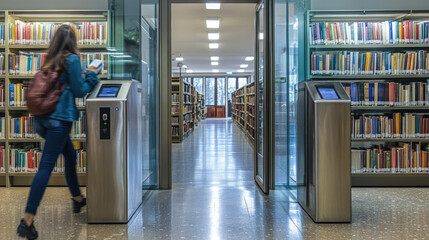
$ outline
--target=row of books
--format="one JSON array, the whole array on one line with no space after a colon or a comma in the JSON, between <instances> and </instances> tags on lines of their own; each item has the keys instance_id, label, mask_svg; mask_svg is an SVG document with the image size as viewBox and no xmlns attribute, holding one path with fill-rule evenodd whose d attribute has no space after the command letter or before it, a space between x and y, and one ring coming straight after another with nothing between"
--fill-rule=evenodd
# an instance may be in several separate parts
<instances>
[{"instance_id":1,"label":"row of books","mask_svg":"<svg viewBox=\"0 0 429 240\"><path fill-rule=\"evenodd\" d=\"M42 156L42 152L38 149L10 149L9 152L10 156L10 160L9 165L10 172L20 173L31 172L37 172L40 162ZM82 150L76 150L76 166L77 172L86 172L87 160L86 155L86 151ZM60 155L54 167L53 172L58 173L63 173L65 170L65 160L63 155Z\"/></svg>"},{"instance_id":2,"label":"row of books","mask_svg":"<svg viewBox=\"0 0 429 240\"><path fill-rule=\"evenodd\" d=\"M422 146L421 143L416 144L400 143L399 146L386 148L381 145L366 149L352 149L351 157L352 159L351 163L352 173L406 173L429 172L429 146Z\"/></svg>"},{"instance_id":3,"label":"row of books","mask_svg":"<svg viewBox=\"0 0 429 240\"><path fill-rule=\"evenodd\" d=\"M372 139L395 138L425 138L429 137L429 115L421 115L409 113L395 113L391 116L381 116L373 115L375 116L368 115L352 116L351 119L352 126L351 127L352 133L351 137L354 139Z\"/></svg>"},{"instance_id":4,"label":"row of books","mask_svg":"<svg viewBox=\"0 0 429 240\"><path fill-rule=\"evenodd\" d=\"M254 104L255 96L247 96L247 103L252 104Z\"/></svg>"},{"instance_id":5,"label":"row of books","mask_svg":"<svg viewBox=\"0 0 429 240\"><path fill-rule=\"evenodd\" d=\"M171 101L175 103L179 103L180 101L180 95L178 94L172 94Z\"/></svg>"},{"instance_id":6,"label":"row of books","mask_svg":"<svg viewBox=\"0 0 429 240\"><path fill-rule=\"evenodd\" d=\"M255 94L255 86L253 83L251 86L247 86L247 93L246 91L247 95L251 94Z\"/></svg>"},{"instance_id":7,"label":"row of books","mask_svg":"<svg viewBox=\"0 0 429 240\"><path fill-rule=\"evenodd\" d=\"M406 84L391 82L368 82L344 83L343 85L351 100L352 106L429 106L429 79L425 82L413 82Z\"/></svg>"},{"instance_id":8,"label":"row of books","mask_svg":"<svg viewBox=\"0 0 429 240\"><path fill-rule=\"evenodd\" d=\"M179 117L171 117L171 123L174 124L179 124Z\"/></svg>"},{"instance_id":9,"label":"row of books","mask_svg":"<svg viewBox=\"0 0 429 240\"><path fill-rule=\"evenodd\" d=\"M5 53L0 53L0 75L4 75L6 73L5 70Z\"/></svg>"},{"instance_id":10,"label":"row of books","mask_svg":"<svg viewBox=\"0 0 429 240\"><path fill-rule=\"evenodd\" d=\"M50 22L52 23L42 22L24 22L17 19L14 23L10 23L9 28L9 44L38 45L49 44L53 37L56 31L64 23ZM103 45L107 44L107 22L83 22L79 24L68 24L75 32L77 43L80 45Z\"/></svg>"},{"instance_id":11,"label":"row of books","mask_svg":"<svg viewBox=\"0 0 429 240\"><path fill-rule=\"evenodd\" d=\"M6 150L4 146L0 146L0 172L3 173L4 173L6 169L5 166L5 162L6 156L5 152Z\"/></svg>"},{"instance_id":12,"label":"row of books","mask_svg":"<svg viewBox=\"0 0 429 240\"><path fill-rule=\"evenodd\" d=\"M35 132L34 127L34 117L30 116L29 117L25 116L22 117L10 118L9 124L9 137L12 138L39 138L39 135Z\"/></svg>"},{"instance_id":13,"label":"row of books","mask_svg":"<svg viewBox=\"0 0 429 240\"><path fill-rule=\"evenodd\" d=\"M46 57L47 53L39 53L25 52L21 51L17 54L9 53L9 74L14 75L34 75L44 64ZM91 62L96 59L100 59L105 63L100 73L103 74L107 74L108 62L108 55L104 53L94 52L89 53L81 53L80 56L82 72L84 73Z\"/></svg>"},{"instance_id":14,"label":"row of books","mask_svg":"<svg viewBox=\"0 0 429 240\"><path fill-rule=\"evenodd\" d=\"M71 138L86 138L86 113L83 111L79 111L79 120L74 122L73 123L71 133Z\"/></svg>"},{"instance_id":15,"label":"row of books","mask_svg":"<svg viewBox=\"0 0 429 240\"><path fill-rule=\"evenodd\" d=\"M311 54L311 74L316 75L386 75L409 74L429 74L429 57L426 50L420 50L418 51L396 52L353 52L347 51L325 52L315 52Z\"/></svg>"},{"instance_id":16,"label":"row of books","mask_svg":"<svg viewBox=\"0 0 429 240\"><path fill-rule=\"evenodd\" d=\"M372 44L418 44L429 43L429 21L384 21L382 22L319 22L310 24L310 44L315 45L322 45L345 44L349 45Z\"/></svg>"},{"instance_id":17,"label":"row of books","mask_svg":"<svg viewBox=\"0 0 429 240\"><path fill-rule=\"evenodd\" d=\"M5 43L5 23L0 23L0 45L4 45Z\"/></svg>"},{"instance_id":18,"label":"row of books","mask_svg":"<svg viewBox=\"0 0 429 240\"><path fill-rule=\"evenodd\" d=\"M27 97L28 87L30 87L26 84L23 84L19 83L15 84L11 83L10 85L9 83L9 106L27 106Z\"/></svg>"},{"instance_id":19,"label":"row of books","mask_svg":"<svg viewBox=\"0 0 429 240\"><path fill-rule=\"evenodd\" d=\"M178 136L179 134L179 127L172 127L172 136Z\"/></svg>"},{"instance_id":20,"label":"row of books","mask_svg":"<svg viewBox=\"0 0 429 240\"><path fill-rule=\"evenodd\" d=\"M5 86L4 82L0 82L0 107L6 106L5 105Z\"/></svg>"}]
</instances>

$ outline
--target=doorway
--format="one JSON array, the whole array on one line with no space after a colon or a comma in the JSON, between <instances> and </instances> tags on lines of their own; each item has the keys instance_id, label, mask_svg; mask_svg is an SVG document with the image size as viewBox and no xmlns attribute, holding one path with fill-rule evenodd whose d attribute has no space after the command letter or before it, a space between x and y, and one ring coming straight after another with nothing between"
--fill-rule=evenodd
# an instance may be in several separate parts
<instances>
[{"instance_id":1,"label":"doorway","mask_svg":"<svg viewBox=\"0 0 429 240\"><path fill-rule=\"evenodd\" d=\"M226 82L226 77L206 77L205 80L206 97L207 115L208 118L225 118L225 104Z\"/></svg>"}]
</instances>

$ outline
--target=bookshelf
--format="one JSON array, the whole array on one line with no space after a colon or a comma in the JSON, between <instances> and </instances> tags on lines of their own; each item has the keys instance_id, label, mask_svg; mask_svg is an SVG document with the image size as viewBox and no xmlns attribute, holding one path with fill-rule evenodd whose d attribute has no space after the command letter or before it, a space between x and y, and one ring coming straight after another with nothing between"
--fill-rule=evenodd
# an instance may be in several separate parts
<instances>
[{"instance_id":1,"label":"bookshelf","mask_svg":"<svg viewBox=\"0 0 429 240\"><path fill-rule=\"evenodd\" d=\"M253 82L246 85L232 93L232 118L235 123L246 133L246 135L253 145L255 138L255 97L256 99L255 92L255 86L254 82Z\"/></svg>"},{"instance_id":2,"label":"bookshelf","mask_svg":"<svg viewBox=\"0 0 429 240\"><path fill-rule=\"evenodd\" d=\"M4 57L3 62L0 54L0 70L3 66L5 70L0 72L0 116L2 120L2 132L0 140L0 185L9 187L14 186L29 186L37 169L37 156L41 151L44 141L32 131L32 118L27 111L25 95L28 86L33 76L42 64L48 47L50 39L58 26L64 23L70 24L77 34L79 51L83 69L85 69L92 59L99 58L105 62L105 67L99 76L100 80L109 78L109 61L107 51L109 44L109 11L60 11L0 11L0 29L4 23L3 31L0 30L0 51ZM80 113L80 120L74 123L71 133L72 142L77 150L78 174L81 185L86 185L86 146L85 99L76 99L76 105ZM49 185L62 186L66 185L62 166L64 161L60 155ZM25 165L20 159L25 156L28 160Z\"/></svg>"},{"instance_id":3,"label":"bookshelf","mask_svg":"<svg viewBox=\"0 0 429 240\"><path fill-rule=\"evenodd\" d=\"M402 11L308 11L307 16L308 29L307 36L307 79L314 81L341 81L352 101L352 114L351 118L352 130L352 186L429 186L429 58L427 54L429 47L429 11Z\"/></svg>"},{"instance_id":4,"label":"bookshelf","mask_svg":"<svg viewBox=\"0 0 429 240\"><path fill-rule=\"evenodd\" d=\"M194 130L198 123L202 118L201 112L203 112L205 108L204 95L195 90L195 89L192 85L192 83L188 82L187 78L181 77L172 77L171 96L171 127L172 143L180 143Z\"/></svg>"}]
</instances>

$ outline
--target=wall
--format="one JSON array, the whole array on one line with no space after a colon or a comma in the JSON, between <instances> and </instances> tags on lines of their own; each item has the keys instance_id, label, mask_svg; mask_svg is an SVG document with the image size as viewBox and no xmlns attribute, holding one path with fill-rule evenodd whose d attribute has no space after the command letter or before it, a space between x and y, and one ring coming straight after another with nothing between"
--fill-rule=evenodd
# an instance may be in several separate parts
<instances>
[{"instance_id":1,"label":"wall","mask_svg":"<svg viewBox=\"0 0 429 240\"><path fill-rule=\"evenodd\" d=\"M2 0L0 6L0 10L108 10L108 0Z\"/></svg>"},{"instance_id":2,"label":"wall","mask_svg":"<svg viewBox=\"0 0 429 240\"><path fill-rule=\"evenodd\" d=\"M416 10L429 9L428 0L311 0L311 10L403 10L414 9Z\"/></svg>"}]
</instances>

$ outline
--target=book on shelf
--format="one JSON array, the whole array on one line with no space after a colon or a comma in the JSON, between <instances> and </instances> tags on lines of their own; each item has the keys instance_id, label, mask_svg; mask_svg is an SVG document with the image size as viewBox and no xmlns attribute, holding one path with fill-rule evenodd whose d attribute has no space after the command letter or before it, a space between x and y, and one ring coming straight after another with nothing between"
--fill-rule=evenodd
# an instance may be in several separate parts
<instances>
[{"instance_id":1,"label":"book on shelf","mask_svg":"<svg viewBox=\"0 0 429 240\"><path fill-rule=\"evenodd\" d=\"M57 22L26 22L17 20L9 24L9 44L34 45L44 45L49 44L58 28L65 23ZM81 22L83 23L75 24L67 23L75 32L77 43L80 45L103 45L107 44L107 22Z\"/></svg>"},{"instance_id":2,"label":"book on shelf","mask_svg":"<svg viewBox=\"0 0 429 240\"><path fill-rule=\"evenodd\" d=\"M85 111L79 111L79 117L78 121L73 122L71 133L71 138L86 138L86 115Z\"/></svg>"},{"instance_id":3,"label":"book on shelf","mask_svg":"<svg viewBox=\"0 0 429 240\"><path fill-rule=\"evenodd\" d=\"M180 95L178 94L172 94L171 101L174 103L179 103L180 101Z\"/></svg>"},{"instance_id":4,"label":"book on shelf","mask_svg":"<svg viewBox=\"0 0 429 240\"><path fill-rule=\"evenodd\" d=\"M33 173L37 172L40 165L40 161L42 156L42 152L38 148L30 149L19 149L13 148L9 150L10 161L9 162L9 168L10 172L17 173ZM86 172L87 161L86 156L86 151L81 149L76 150L76 166L77 172ZM54 173L63 173L65 170L65 160L63 155L61 154L58 158L53 170Z\"/></svg>"},{"instance_id":5,"label":"book on shelf","mask_svg":"<svg viewBox=\"0 0 429 240\"><path fill-rule=\"evenodd\" d=\"M28 85L26 84L17 83L17 84L10 83L9 86L9 106L27 106L27 99Z\"/></svg>"},{"instance_id":6,"label":"book on shelf","mask_svg":"<svg viewBox=\"0 0 429 240\"><path fill-rule=\"evenodd\" d=\"M385 146L381 145L372 147L367 149L352 149L351 157L352 159L351 165L352 169L352 173L414 173L429 172L429 146L418 143L413 144L405 143L400 143L393 146Z\"/></svg>"},{"instance_id":7,"label":"book on shelf","mask_svg":"<svg viewBox=\"0 0 429 240\"><path fill-rule=\"evenodd\" d=\"M416 75L429 73L429 57L426 50L416 50L418 51L394 52L369 52L347 51L321 52L313 52L311 55L311 74L314 75L389 75L412 74Z\"/></svg>"},{"instance_id":8,"label":"book on shelf","mask_svg":"<svg viewBox=\"0 0 429 240\"><path fill-rule=\"evenodd\" d=\"M0 54L0 75L2 75L6 74L5 69L5 53L3 52L1 53Z\"/></svg>"},{"instance_id":9,"label":"book on shelf","mask_svg":"<svg viewBox=\"0 0 429 240\"><path fill-rule=\"evenodd\" d=\"M343 85L351 100L351 105L354 106L423 106L429 106L429 79L425 82L412 82L404 84L405 83L389 82L365 82L343 83Z\"/></svg>"},{"instance_id":10,"label":"book on shelf","mask_svg":"<svg viewBox=\"0 0 429 240\"><path fill-rule=\"evenodd\" d=\"M318 22L310 24L310 45L333 45L337 44L350 45L375 44L422 44L429 43L428 35L429 31L429 21L382 21L380 22Z\"/></svg>"},{"instance_id":11,"label":"book on shelf","mask_svg":"<svg viewBox=\"0 0 429 240\"><path fill-rule=\"evenodd\" d=\"M45 61L47 53L35 53L19 51L18 55L14 53L9 53L9 74L12 75L34 75L43 65Z\"/></svg>"},{"instance_id":12,"label":"book on shelf","mask_svg":"<svg viewBox=\"0 0 429 240\"><path fill-rule=\"evenodd\" d=\"M180 107L176 106L172 106L171 108L171 112L172 114L176 114L180 113Z\"/></svg>"},{"instance_id":13,"label":"book on shelf","mask_svg":"<svg viewBox=\"0 0 429 240\"><path fill-rule=\"evenodd\" d=\"M93 52L89 53L80 53L81 67L83 74L84 72L85 74L86 70L93 60L97 59L101 60L104 64L101 69L100 74L107 74L108 72L107 67L108 69L108 54L107 54L103 52Z\"/></svg>"},{"instance_id":14,"label":"book on shelf","mask_svg":"<svg viewBox=\"0 0 429 240\"><path fill-rule=\"evenodd\" d=\"M5 43L5 23L1 22L3 23L0 23L0 45L4 45Z\"/></svg>"},{"instance_id":15,"label":"book on shelf","mask_svg":"<svg viewBox=\"0 0 429 240\"><path fill-rule=\"evenodd\" d=\"M174 124L179 124L179 117L171 117L171 123Z\"/></svg>"},{"instance_id":16,"label":"book on shelf","mask_svg":"<svg viewBox=\"0 0 429 240\"><path fill-rule=\"evenodd\" d=\"M5 139L6 127L6 118L4 117L0 117L0 139Z\"/></svg>"},{"instance_id":17,"label":"book on shelf","mask_svg":"<svg viewBox=\"0 0 429 240\"><path fill-rule=\"evenodd\" d=\"M0 172L3 173L4 173L6 169L5 168L5 161L6 157L5 150L6 152L5 146L0 146Z\"/></svg>"},{"instance_id":18,"label":"book on shelf","mask_svg":"<svg viewBox=\"0 0 429 240\"><path fill-rule=\"evenodd\" d=\"M39 138L38 134L35 132L34 127L34 117L30 116L24 116L22 117L10 118L9 125L9 137L12 138Z\"/></svg>"},{"instance_id":19,"label":"book on shelf","mask_svg":"<svg viewBox=\"0 0 429 240\"><path fill-rule=\"evenodd\" d=\"M5 105L5 84L4 82L0 82L0 107L4 107Z\"/></svg>"},{"instance_id":20,"label":"book on shelf","mask_svg":"<svg viewBox=\"0 0 429 240\"><path fill-rule=\"evenodd\" d=\"M376 139L407 138L429 138L429 114L395 113L391 115L355 115L351 117L351 123L352 139Z\"/></svg>"},{"instance_id":21,"label":"book on shelf","mask_svg":"<svg viewBox=\"0 0 429 240\"><path fill-rule=\"evenodd\" d=\"M179 127L172 127L172 136L178 136L179 134Z\"/></svg>"}]
</instances>

